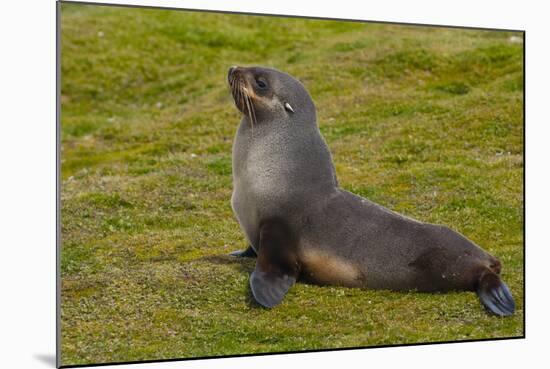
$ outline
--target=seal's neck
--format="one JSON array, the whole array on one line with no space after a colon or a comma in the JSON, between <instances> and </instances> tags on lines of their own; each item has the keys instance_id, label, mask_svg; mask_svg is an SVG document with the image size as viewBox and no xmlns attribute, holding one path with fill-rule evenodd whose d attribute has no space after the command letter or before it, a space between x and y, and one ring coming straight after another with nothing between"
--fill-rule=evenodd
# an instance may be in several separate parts
<instances>
[{"instance_id":1,"label":"seal's neck","mask_svg":"<svg viewBox=\"0 0 550 369\"><path fill-rule=\"evenodd\" d=\"M274 112L257 112L255 116L243 115L241 122L242 129L247 130L261 129L266 130L273 128L274 129L280 130L282 125L288 125L289 127L318 128L315 111L314 107L306 106L301 106L300 108L296 108L293 112L289 111L273 113Z\"/></svg>"}]
</instances>

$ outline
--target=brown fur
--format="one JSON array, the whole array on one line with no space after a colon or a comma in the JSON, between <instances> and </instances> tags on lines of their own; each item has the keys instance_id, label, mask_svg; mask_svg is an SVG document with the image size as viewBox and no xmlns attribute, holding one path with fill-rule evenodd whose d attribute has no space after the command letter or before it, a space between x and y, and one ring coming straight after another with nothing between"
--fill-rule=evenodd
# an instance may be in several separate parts
<instances>
[{"instance_id":1,"label":"brown fur","mask_svg":"<svg viewBox=\"0 0 550 369\"><path fill-rule=\"evenodd\" d=\"M325 284L340 285L350 287L356 287L363 286L363 274L358 267L354 265L351 261L342 259L335 255L318 249L308 248L300 256L302 271L301 278L312 283L321 284Z\"/></svg>"}]
</instances>

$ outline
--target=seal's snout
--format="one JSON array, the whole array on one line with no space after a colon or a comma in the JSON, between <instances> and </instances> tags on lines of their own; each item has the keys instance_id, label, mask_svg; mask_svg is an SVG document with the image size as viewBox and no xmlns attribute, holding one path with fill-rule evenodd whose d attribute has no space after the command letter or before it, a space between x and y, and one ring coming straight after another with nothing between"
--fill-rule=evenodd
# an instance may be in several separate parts
<instances>
[{"instance_id":1,"label":"seal's snout","mask_svg":"<svg viewBox=\"0 0 550 369\"><path fill-rule=\"evenodd\" d=\"M232 77L234 73L238 67L236 66L231 66L228 71L228 77L227 75L228 81L231 85L232 79Z\"/></svg>"},{"instance_id":2,"label":"seal's snout","mask_svg":"<svg viewBox=\"0 0 550 369\"><path fill-rule=\"evenodd\" d=\"M238 66L233 66L229 68L227 76L229 86L234 100L237 107L240 111L244 113L248 111L252 108L250 100L243 85L243 82L240 69Z\"/></svg>"}]
</instances>

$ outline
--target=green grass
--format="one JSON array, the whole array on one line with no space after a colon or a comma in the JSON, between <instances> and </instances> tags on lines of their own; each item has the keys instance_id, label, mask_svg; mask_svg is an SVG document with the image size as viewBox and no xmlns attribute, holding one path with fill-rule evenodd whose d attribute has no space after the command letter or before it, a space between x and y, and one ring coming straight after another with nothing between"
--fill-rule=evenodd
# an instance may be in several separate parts
<instances>
[{"instance_id":1,"label":"green grass","mask_svg":"<svg viewBox=\"0 0 550 369\"><path fill-rule=\"evenodd\" d=\"M62 293L62 365L268 352L519 336L523 335L523 98L522 45L508 41L514 33L184 12L62 4L62 244L61 257ZM234 65L270 65L295 75L306 84L316 104L320 127L331 149L341 186L418 220L449 225L503 260L503 279L508 283L517 301L517 315L504 319L486 315L473 293L426 294L325 287L296 284L279 307L268 311L252 304L247 281L255 261L232 259L226 253L247 246L231 209L231 142L240 118L226 86L226 69Z\"/></svg>"}]
</instances>

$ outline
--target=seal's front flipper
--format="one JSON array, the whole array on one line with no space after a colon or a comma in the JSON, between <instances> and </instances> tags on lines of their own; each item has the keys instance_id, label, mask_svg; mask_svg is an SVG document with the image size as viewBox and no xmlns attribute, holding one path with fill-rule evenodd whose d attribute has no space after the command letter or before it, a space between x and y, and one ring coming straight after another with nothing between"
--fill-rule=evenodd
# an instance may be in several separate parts
<instances>
[{"instance_id":1,"label":"seal's front flipper","mask_svg":"<svg viewBox=\"0 0 550 369\"><path fill-rule=\"evenodd\" d=\"M253 258L257 257L257 255L254 249L249 245L246 250L237 250L230 253L229 255L237 257L246 257Z\"/></svg>"},{"instance_id":2,"label":"seal's front flipper","mask_svg":"<svg viewBox=\"0 0 550 369\"><path fill-rule=\"evenodd\" d=\"M506 284L500 280L497 274L490 272L485 272L480 278L477 293L481 302L489 312L499 316L508 316L513 315L515 308L515 303L510 291Z\"/></svg>"},{"instance_id":3,"label":"seal's front flipper","mask_svg":"<svg viewBox=\"0 0 550 369\"><path fill-rule=\"evenodd\" d=\"M280 303L290 288L296 281L295 277L284 274L271 274L264 272L256 268L250 276L250 284L253 295L256 301L261 305L268 308L271 308Z\"/></svg>"},{"instance_id":4,"label":"seal's front flipper","mask_svg":"<svg viewBox=\"0 0 550 369\"><path fill-rule=\"evenodd\" d=\"M255 300L261 305L268 308L273 307L281 302L290 288L296 281L299 272L296 254L296 250L297 244L290 229L284 222L277 220L272 220L262 223L260 229L260 241L257 264L250 277L250 286Z\"/></svg>"}]
</instances>

